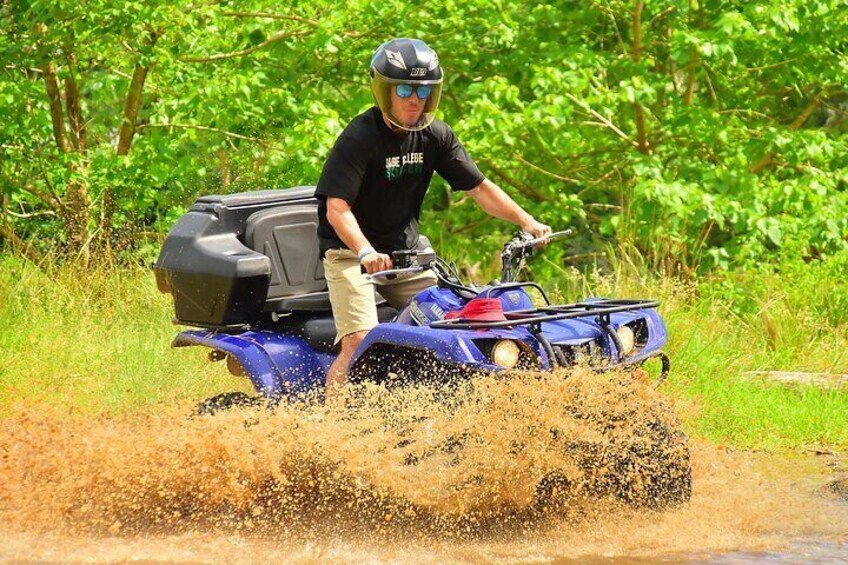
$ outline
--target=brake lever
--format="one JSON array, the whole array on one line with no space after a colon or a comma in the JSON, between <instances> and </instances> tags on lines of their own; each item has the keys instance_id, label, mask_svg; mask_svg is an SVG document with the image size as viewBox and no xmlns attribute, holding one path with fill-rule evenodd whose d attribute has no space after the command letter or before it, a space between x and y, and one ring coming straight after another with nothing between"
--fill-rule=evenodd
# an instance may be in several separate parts
<instances>
[{"instance_id":1,"label":"brake lever","mask_svg":"<svg viewBox=\"0 0 848 565\"><path fill-rule=\"evenodd\" d=\"M388 280L393 280L397 277L394 273L398 270L397 269L393 269L382 271L369 275L365 266L360 264L360 273L366 276L366 280L368 278L370 283L370 277L376 276L378 275L382 276Z\"/></svg>"},{"instance_id":2,"label":"brake lever","mask_svg":"<svg viewBox=\"0 0 848 565\"><path fill-rule=\"evenodd\" d=\"M373 284L377 282L375 279L395 280L398 276L405 275L415 274L423 271L429 267L416 266L400 269L392 269L376 272L368 275L363 266L361 266L361 272L366 275L366 281Z\"/></svg>"}]
</instances>

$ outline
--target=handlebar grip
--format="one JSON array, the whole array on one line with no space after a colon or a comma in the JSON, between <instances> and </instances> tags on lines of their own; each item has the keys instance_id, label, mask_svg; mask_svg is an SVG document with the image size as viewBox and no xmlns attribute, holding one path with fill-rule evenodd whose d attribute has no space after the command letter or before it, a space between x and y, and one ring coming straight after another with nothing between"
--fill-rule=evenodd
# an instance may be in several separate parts
<instances>
[{"instance_id":1,"label":"handlebar grip","mask_svg":"<svg viewBox=\"0 0 848 565\"><path fill-rule=\"evenodd\" d=\"M552 233L545 237L533 239L526 242L526 245L535 246L543 242L549 242L563 238L572 235L573 231L571 228L565 230L557 232Z\"/></svg>"},{"instance_id":2,"label":"handlebar grip","mask_svg":"<svg viewBox=\"0 0 848 565\"><path fill-rule=\"evenodd\" d=\"M387 280L393 280L397 278L396 274L395 274L388 273L384 274L379 275ZM361 274L366 275L368 275L366 268L362 265L360 265L360 270Z\"/></svg>"},{"instance_id":3,"label":"handlebar grip","mask_svg":"<svg viewBox=\"0 0 848 565\"><path fill-rule=\"evenodd\" d=\"M366 276L372 281L376 279L394 280L402 276L409 275L421 272L426 268L417 266L415 267L411 267L400 269L391 269L384 271L380 271Z\"/></svg>"}]
</instances>

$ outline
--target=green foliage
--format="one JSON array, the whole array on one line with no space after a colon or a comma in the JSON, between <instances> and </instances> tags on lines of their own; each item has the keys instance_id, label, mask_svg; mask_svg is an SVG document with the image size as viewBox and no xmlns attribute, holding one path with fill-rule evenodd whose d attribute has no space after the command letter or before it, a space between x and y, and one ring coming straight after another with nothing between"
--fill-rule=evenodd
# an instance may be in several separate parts
<instances>
[{"instance_id":1,"label":"green foliage","mask_svg":"<svg viewBox=\"0 0 848 565\"><path fill-rule=\"evenodd\" d=\"M798 260L749 270L719 273L686 283L674 278L650 276L642 267L629 262L614 263L611 275L585 275L575 270L561 271L556 278L564 300L577 300L587 296L650 296L659 300L669 336L667 350L671 359L671 375L663 390L677 400L677 408L692 435L721 443L750 448L806 447L824 444L844 446L848 440L848 397L842 388L821 389L808 385L782 385L770 383L753 373L760 371L787 371L837 375L848 374L848 312L848 299L841 290L848 272L844 254L840 259L806 264Z\"/></svg>"},{"instance_id":2,"label":"green foliage","mask_svg":"<svg viewBox=\"0 0 848 565\"><path fill-rule=\"evenodd\" d=\"M366 67L374 46L393 36L421 36L439 51L447 80L441 111L484 171L538 218L557 227L576 226L581 233L566 256L591 256L612 243L631 246L658 268L684 269L756 264L777 254L814 259L844 252L848 233L848 145L845 137L848 12L838 0L803 2L568 2L533 4L442 0L425 4L297 2L282 5L255 0L208 3L95 0L0 2L0 185L3 195L1 226L43 247L66 240L73 221L65 206L83 186L90 234L129 239L133 250L146 238L152 242L197 195L315 183L330 146L347 121L370 105ZM471 202L451 195L439 180L430 192L423 219L425 230L447 242L474 237L485 244L462 250L470 264L484 263L511 227L489 222ZM64 152L56 144L43 70L52 62L63 94L70 79L78 83L88 147ZM128 155L115 154L132 77L137 68L148 68Z\"/></svg>"},{"instance_id":3,"label":"green foliage","mask_svg":"<svg viewBox=\"0 0 848 565\"><path fill-rule=\"evenodd\" d=\"M685 391L698 405L699 416L693 427L699 435L745 447L766 447L807 446L822 443L844 444L848 439L844 418L848 402L843 390L835 388L829 390L806 386L767 384L752 374L757 371L794 371L829 374L847 373L845 329L848 323L845 300L838 288L844 280L845 265L838 269L822 264L785 266L780 272L762 271L722 275L698 285L698 298L670 311L666 319L672 337L670 350L679 380L672 386L679 391Z\"/></svg>"},{"instance_id":4,"label":"green foliage","mask_svg":"<svg viewBox=\"0 0 848 565\"><path fill-rule=\"evenodd\" d=\"M9 331L0 332L0 412L20 402L56 404L92 412L107 411L118 412L143 407L158 401L174 402L212 395L221 388L248 390L249 383L234 380L223 366L208 364L203 354L169 349L174 333L171 298L158 292L148 270L135 269L118 272L101 269L82 271L76 267L45 266L43 270L23 261L6 257L0 260L0 320Z\"/></svg>"}]
</instances>

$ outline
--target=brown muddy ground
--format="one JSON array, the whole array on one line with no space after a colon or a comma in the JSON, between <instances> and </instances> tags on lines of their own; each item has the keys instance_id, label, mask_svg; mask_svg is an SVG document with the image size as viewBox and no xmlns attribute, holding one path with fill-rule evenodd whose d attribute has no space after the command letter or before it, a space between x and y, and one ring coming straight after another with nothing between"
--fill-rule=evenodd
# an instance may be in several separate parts
<instances>
[{"instance_id":1,"label":"brown muddy ground","mask_svg":"<svg viewBox=\"0 0 848 565\"><path fill-rule=\"evenodd\" d=\"M837 563L848 540L848 505L823 486L846 467L832 456L792 456L735 452L705 444L691 445L693 490L690 504L652 511L650 480L663 470L651 466L686 456L679 446L652 445L677 433L673 409L649 387L618 375L576 374L565 380L553 375L521 375L508 378L488 378L448 391L419 387L391 391L363 385L329 407L305 400L273 410L244 410L192 418L188 406L119 417L77 416L63 411L23 406L0 421L0 561L240 563L270 562L531 563L608 562L624 555L632 562L681 562L729 551L748 551L739 563L810 538L824 542L810 546ZM536 485L551 474L568 479L569 487L540 502ZM627 486L629 505L597 488L612 481Z\"/></svg>"}]
</instances>

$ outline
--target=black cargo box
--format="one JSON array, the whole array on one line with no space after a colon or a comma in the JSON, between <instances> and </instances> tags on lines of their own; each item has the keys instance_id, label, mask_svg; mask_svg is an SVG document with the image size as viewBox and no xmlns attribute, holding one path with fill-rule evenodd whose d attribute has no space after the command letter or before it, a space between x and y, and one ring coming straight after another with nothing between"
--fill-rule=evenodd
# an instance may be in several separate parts
<instances>
[{"instance_id":1,"label":"black cargo box","mask_svg":"<svg viewBox=\"0 0 848 565\"><path fill-rule=\"evenodd\" d=\"M285 311L288 297L314 298L314 302L326 303L326 284L319 256L317 233L317 201L314 197L314 187L305 187L200 197L177 222L168 234L154 268L158 289L173 295L177 321L182 324L221 329L243 327L255 324L271 312Z\"/></svg>"}]
</instances>

